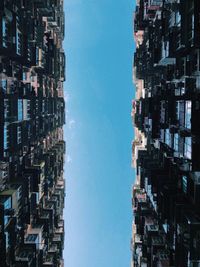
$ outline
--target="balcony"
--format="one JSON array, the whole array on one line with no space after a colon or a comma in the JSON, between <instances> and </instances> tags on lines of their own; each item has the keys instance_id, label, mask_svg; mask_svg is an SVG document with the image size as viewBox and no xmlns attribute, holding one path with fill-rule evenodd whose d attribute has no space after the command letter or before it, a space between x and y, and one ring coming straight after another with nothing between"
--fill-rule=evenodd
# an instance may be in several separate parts
<instances>
[{"instance_id":1,"label":"balcony","mask_svg":"<svg viewBox=\"0 0 200 267\"><path fill-rule=\"evenodd\" d=\"M165 250L162 250L158 252L157 255L158 260L157 263L157 267L168 267L170 266L169 253L169 252Z\"/></svg>"},{"instance_id":2,"label":"balcony","mask_svg":"<svg viewBox=\"0 0 200 267\"><path fill-rule=\"evenodd\" d=\"M176 58L170 56L169 51L169 41L165 42L163 40L162 45L162 57L158 64L158 66L165 66L165 67L169 65L175 65L176 63Z\"/></svg>"},{"instance_id":3,"label":"balcony","mask_svg":"<svg viewBox=\"0 0 200 267\"><path fill-rule=\"evenodd\" d=\"M20 187L16 189L8 189L1 192L0 193L0 197L6 197L4 196L11 197L12 208L15 212L15 216L18 216L20 212L21 208L21 202L20 191Z\"/></svg>"},{"instance_id":4,"label":"balcony","mask_svg":"<svg viewBox=\"0 0 200 267\"><path fill-rule=\"evenodd\" d=\"M31 249L25 248L22 248L18 249L15 253L15 260L16 264L22 264L26 264L27 267L32 266L32 264L34 257L34 253ZM23 266L25 265L21 265Z\"/></svg>"},{"instance_id":5,"label":"balcony","mask_svg":"<svg viewBox=\"0 0 200 267\"><path fill-rule=\"evenodd\" d=\"M43 237L43 225L35 225L33 226L29 225L26 232L24 240L25 245L26 244L35 244L37 250L43 250L45 246L45 241Z\"/></svg>"}]
</instances>

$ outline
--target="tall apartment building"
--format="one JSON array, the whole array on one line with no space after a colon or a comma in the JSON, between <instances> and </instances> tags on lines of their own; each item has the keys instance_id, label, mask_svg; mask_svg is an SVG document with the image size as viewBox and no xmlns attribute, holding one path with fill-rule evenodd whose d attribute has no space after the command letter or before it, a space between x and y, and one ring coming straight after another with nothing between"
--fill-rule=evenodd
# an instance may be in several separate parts
<instances>
[{"instance_id":1,"label":"tall apartment building","mask_svg":"<svg viewBox=\"0 0 200 267\"><path fill-rule=\"evenodd\" d=\"M199 154L200 148L200 1L196 0L138 0L136 6L134 21L134 33L136 44L136 51L134 57L134 72L136 87L136 96L132 108L132 116L135 128L135 139L133 143L133 164L136 169L136 181L133 187L132 196L133 213L134 213L132 240L132 266L137 267L200 267L200 158Z\"/></svg>"},{"instance_id":2,"label":"tall apartment building","mask_svg":"<svg viewBox=\"0 0 200 267\"><path fill-rule=\"evenodd\" d=\"M64 34L64 23L63 0L0 0L0 7L0 267L52 267L63 266L63 259L62 254L64 239L64 228L63 213L65 189L63 174L63 169L65 146L63 139L64 110L65 106L63 95L63 82L65 78L65 57L62 45Z\"/></svg>"}]
</instances>

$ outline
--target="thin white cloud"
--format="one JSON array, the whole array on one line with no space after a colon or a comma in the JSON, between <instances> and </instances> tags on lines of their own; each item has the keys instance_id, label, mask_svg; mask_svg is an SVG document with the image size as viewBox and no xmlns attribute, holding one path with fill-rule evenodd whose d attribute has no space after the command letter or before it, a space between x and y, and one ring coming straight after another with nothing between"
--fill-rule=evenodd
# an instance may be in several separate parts
<instances>
[{"instance_id":1,"label":"thin white cloud","mask_svg":"<svg viewBox=\"0 0 200 267\"><path fill-rule=\"evenodd\" d=\"M76 123L74 119L70 119L68 123L68 127L70 130L74 128L75 124Z\"/></svg>"},{"instance_id":2,"label":"thin white cloud","mask_svg":"<svg viewBox=\"0 0 200 267\"><path fill-rule=\"evenodd\" d=\"M72 162L72 159L70 155L67 155L66 160L66 161L68 164Z\"/></svg>"},{"instance_id":3,"label":"thin white cloud","mask_svg":"<svg viewBox=\"0 0 200 267\"><path fill-rule=\"evenodd\" d=\"M64 97L65 103L68 103L70 99L70 96L68 92L65 92Z\"/></svg>"}]
</instances>

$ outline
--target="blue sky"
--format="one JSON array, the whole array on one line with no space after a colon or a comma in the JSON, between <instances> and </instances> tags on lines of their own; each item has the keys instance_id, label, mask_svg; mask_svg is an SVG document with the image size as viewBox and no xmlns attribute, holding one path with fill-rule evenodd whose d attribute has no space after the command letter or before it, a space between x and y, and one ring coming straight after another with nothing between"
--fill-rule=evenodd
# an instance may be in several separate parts
<instances>
[{"instance_id":1,"label":"blue sky","mask_svg":"<svg viewBox=\"0 0 200 267\"><path fill-rule=\"evenodd\" d=\"M133 170L131 168L131 143L133 136L133 131L131 119L131 101L134 95L134 91L132 83L132 60L134 48L132 28L132 16L134 8L134 1L126 0L113 1L109 0L65 0L66 29L65 48L67 62L65 92L66 108L66 116L65 135L67 150L65 171L66 183L65 234L65 246L64 255L66 267L123 267L130 266L130 246L132 217L131 202L131 188L134 178Z\"/></svg>"}]
</instances>

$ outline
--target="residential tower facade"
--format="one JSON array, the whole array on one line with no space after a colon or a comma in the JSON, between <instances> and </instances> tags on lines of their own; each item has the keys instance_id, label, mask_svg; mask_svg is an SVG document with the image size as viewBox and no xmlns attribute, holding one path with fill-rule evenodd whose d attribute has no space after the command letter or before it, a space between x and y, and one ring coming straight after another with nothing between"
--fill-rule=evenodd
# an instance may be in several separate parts
<instances>
[{"instance_id":1,"label":"residential tower facade","mask_svg":"<svg viewBox=\"0 0 200 267\"><path fill-rule=\"evenodd\" d=\"M63 173L65 146L62 127L65 121L64 111L65 107L63 92L63 83L65 79L65 57L62 43L64 36L64 23L63 0L0 0L0 7L0 266L4 267L9 266L51 267L63 266L64 223L63 216L65 185Z\"/></svg>"},{"instance_id":2,"label":"residential tower facade","mask_svg":"<svg viewBox=\"0 0 200 267\"><path fill-rule=\"evenodd\" d=\"M200 159L199 155L200 147L200 21L200 2L196 0L138 0L136 6L134 21L134 34L136 45L136 51L134 57L134 76L136 87L136 94L132 107L132 116L135 129L135 139L133 143L133 164L136 170L136 179L132 193L132 201L134 218L133 223L132 246L132 266L139 267L196 267L200 266Z\"/></svg>"}]
</instances>

